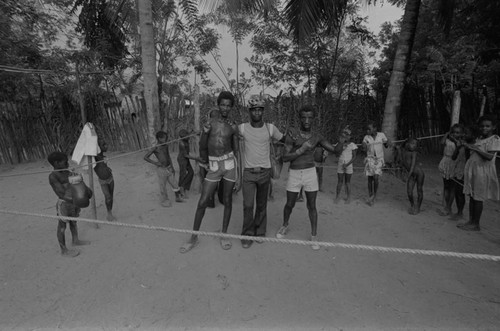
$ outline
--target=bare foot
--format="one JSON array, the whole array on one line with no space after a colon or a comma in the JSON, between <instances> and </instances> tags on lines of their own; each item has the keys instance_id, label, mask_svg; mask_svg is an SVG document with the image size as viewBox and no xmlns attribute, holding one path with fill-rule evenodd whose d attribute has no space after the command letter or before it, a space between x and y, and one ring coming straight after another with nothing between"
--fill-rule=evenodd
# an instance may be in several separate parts
<instances>
[{"instance_id":1,"label":"bare foot","mask_svg":"<svg viewBox=\"0 0 500 331\"><path fill-rule=\"evenodd\" d=\"M110 213L109 213L106 218L107 220L107 221L111 222L116 221L116 218Z\"/></svg>"},{"instance_id":2,"label":"bare foot","mask_svg":"<svg viewBox=\"0 0 500 331\"><path fill-rule=\"evenodd\" d=\"M226 238L222 238L222 236L220 239L220 243L221 247L225 250L229 250L232 246L232 244L230 240Z\"/></svg>"},{"instance_id":3,"label":"bare foot","mask_svg":"<svg viewBox=\"0 0 500 331\"><path fill-rule=\"evenodd\" d=\"M410 207L408 210L408 213L411 215L415 215L415 208L414 207Z\"/></svg>"},{"instance_id":4,"label":"bare foot","mask_svg":"<svg viewBox=\"0 0 500 331\"><path fill-rule=\"evenodd\" d=\"M437 209L437 213L441 216L449 216L451 214L450 210L446 209L442 210L441 209Z\"/></svg>"},{"instance_id":5,"label":"bare foot","mask_svg":"<svg viewBox=\"0 0 500 331\"><path fill-rule=\"evenodd\" d=\"M349 197L348 196L345 200L345 204L350 204L351 202L351 198Z\"/></svg>"},{"instance_id":6,"label":"bare foot","mask_svg":"<svg viewBox=\"0 0 500 331\"><path fill-rule=\"evenodd\" d=\"M373 206L374 202L374 201L373 197L369 197L366 202L369 206Z\"/></svg>"},{"instance_id":7,"label":"bare foot","mask_svg":"<svg viewBox=\"0 0 500 331\"><path fill-rule=\"evenodd\" d=\"M337 196L334 200L334 203L337 204L340 202L340 197Z\"/></svg>"},{"instance_id":8,"label":"bare foot","mask_svg":"<svg viewBox=\"0 0 500 331\"><path fill-rule=\"evenodd\" d=\"M162 200L161 204L163 207L167 207L167 208L172 206L172 204L170 200L168 199L167 199L163 201Z\"/></svg>"},{"instance_id":9,"label":"bare foot","mask_svg":"<svg viewBox=\"0 0 500 331\"><path fill-rule=\"evenodd\" d=\"M75 240L77 241L73 241L72 244L74 246L80 246L89 245L90 243L90 241L80 240Z\"/></svg>"},{"instance_id":10,"label":"bare foot","mask_svg":"<svg viewBox=\"0 0 500 331\"><path fill-rule=\"evenodd\" d=\"M66 257L75 257L79 255L81 253L77 250L71 249L66 249L66 250L61 252L62 255Z\"/></svg>"},{"instance_id":11,"label":"bare foot","mask_svg":"<svg viewBox=\"0 0 500 331\"><path fill-rule=\"evenodd\" d=\"M448 219L453 221L457 221L463 219L463 214L459 213L461 214L458 213L456 214L454 214L450 217Z\"/></svg>"},{"instance_id":12,"label":"bare foot","mask_svg":"<svg viewBox=\"0 0 500 331\"><path fill-rule=\"evenodd\" d=\"M198 239L194 239L189 241L180 247L179 251L181 252L179 253L186 253L188 252L198 245L199 241Z\"/></svg>"}]
</instances>

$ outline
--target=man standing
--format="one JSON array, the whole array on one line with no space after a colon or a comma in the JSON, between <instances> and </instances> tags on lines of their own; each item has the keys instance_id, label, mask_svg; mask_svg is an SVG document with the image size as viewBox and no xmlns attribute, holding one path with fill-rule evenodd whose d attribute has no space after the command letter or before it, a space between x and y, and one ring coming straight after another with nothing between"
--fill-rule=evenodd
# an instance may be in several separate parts
<instances>
[{"instance_id":1,"label":"man standing","mask_svg":"<svg viewBox=\"0 0 500 331\"><path fill-rule=\"evenodd\" d=\"M223 180L221 184L224 185L224 209L222 233L227 233L229 223L232 211L232 200L233 188L239 188L237 162L237 157L239 157L239 150L238 129L236 125L228 120L228 116L230 111L234 105L234 97L230 92L224 91L219 94L217 101L220 117L210 119L208 123L204 126L202 135L200 139L200 155L208 155L209 167L208 172L203 183L202 190L195 215L193 230L198 231L200 226L210 199L217 188L217 184ZM199 243L197 235L192 235L189 241L180 247L180 252L185 253L189 251ZM230 240L221 237L220 241L221 247L225 250L231 249L232 244Z\"/></svg>"},{"instance_id":2,"label":"man standing","mask_svg":"<svg viewBox=\"0 0 500 331\"><path fill-rule=\"evenodd\" d=\"M277 232L276 237L280 239L284 238L288 231L289 223L289 219L299 193L302 187L304 188L311 227L311 242L316 241L317 231L317 217L316 200L318 189L318 179L315 167L314 156L314 151L317 146L321 146L328 151L337 155L341 154L342 148L342 144L338 144L334 147L322 136L311 129L315 118L315 108L309 105L305 105L299 110L300 118L300 130L290 134L292 139L287 141L283 158L283 162L290 162L289 178L287 184L287 201L284 210L284 216L283 225ZM312 247L315 251L320 249L319 245L313 243Z\"/></svg>"},{"instance_id":3,"label":"man standing","mask_svg":"<svg viewBox=\"0 0 500 331\"><path fill-rule=\"evenodd\" d=\"M267 217L267 197L269 190L271 175L270 150L270 144L273 139L284 142L285 136L272 124L263 122L264 102L261 98L250 98L249 103L250 122L238 125L240 134L243 138L243 145L242 158L243 178L242 182L244 215L242 234L248 236L264 237L266 233ZM243 248L248 248L252 245L253 241L249 240L241 240ZM256 205L254 215L254 200Z\"/></svg>"}]
</instances>

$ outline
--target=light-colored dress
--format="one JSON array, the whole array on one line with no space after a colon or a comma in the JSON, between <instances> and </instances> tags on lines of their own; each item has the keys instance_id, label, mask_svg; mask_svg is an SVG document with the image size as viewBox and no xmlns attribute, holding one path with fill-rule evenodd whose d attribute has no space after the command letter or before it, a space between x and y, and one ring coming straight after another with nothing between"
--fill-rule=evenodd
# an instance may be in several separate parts
<instances>
[{"instance_id":1,"label":"light-colored dress","mask_svg":"<svg viewBox=\"0 0 500 331\"><path fill-rule=\"evenodd\" d=\"M443 153L443 157L440 162L438 168L441 174L444 179L453 179L454 175L456 163L452 158L452 156L456 148L455 143L448 139L446 139Z\"/></svg>"},{"instance_id":2,"label":"light-colored dress","mask_svg":"<svg viewBox=\"0 0 500 331\"><path fill-rule=\"evenodd\" d=\"M485 139L478 139L474 146L478 146L482 151L494 154L493 159L488 161L482 158L479 154L474 151L471 151L471 155L465 164L464 175L464 194L469 195L475 200L479 201L492 200L500 200L500 189L495 164L497 152L500 152L500 136L494 135Z\"/></svg>"}]
</instances>

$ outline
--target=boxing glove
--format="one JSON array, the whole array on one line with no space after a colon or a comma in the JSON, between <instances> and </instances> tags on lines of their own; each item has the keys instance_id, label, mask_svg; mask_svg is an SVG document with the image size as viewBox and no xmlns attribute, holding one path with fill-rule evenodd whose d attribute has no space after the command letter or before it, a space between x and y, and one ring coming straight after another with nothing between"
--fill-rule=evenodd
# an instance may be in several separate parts
<instances>
[{"instance_id":1,"label":"boxing glove","mask_svg":"<svg viewBox=\"0 0 500 331\"><path fill-rule=\"evenodd\" d=\"M70 188L72 196L73 204L77 207L81 208L85 208L89 206L90 202L90 198L92 197L92 193L91 189L86 186L81 175L73 175L68 178L70 184Z\"/></svg>"}]
</instances>

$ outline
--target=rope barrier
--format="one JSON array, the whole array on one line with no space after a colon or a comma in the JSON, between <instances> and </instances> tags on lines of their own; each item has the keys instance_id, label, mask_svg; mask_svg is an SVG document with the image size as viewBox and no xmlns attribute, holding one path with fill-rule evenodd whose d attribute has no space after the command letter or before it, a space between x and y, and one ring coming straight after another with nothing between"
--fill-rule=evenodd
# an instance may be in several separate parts
<instances>
[{"instance_id":1,"label":"rope barrier","mask_svg":"<svg viewBox=\"0 0 500 331\"><path fill-rule=\"evenodd\" d=\"M316 242L301 240L285 239L281 239L266 237L255 237L215 232L199 231L158 226L113 222L83 218L59 216L6 210L0 209L0 213L21 216L28 216L45 219L55 219L59 220L63 219L67 220L120 227L148 230L161 231L194 235L216 237L232 239L258 241L309 246L316 245L327 247L351 249L389 253L395 253L432 256L450 257L500 262L500 256L485 254L466 253L446 251L431 250L390 247L367 245L320 241Z\"/></svg>"},{"instance_id":2,"label":"rope barrier","mask_svg":"<svg viewBox=\"0 0 500 331\"><path fill-rule=\"evenodd\" d=\"M111 160L127 156L148 150L160 146L169 144L188 138L198 135L196 134L192 134L182 138L178 138L168 141L164 143L158 144L152 147L147 147L137 150L125 153L115 156L111 157L107 157L106 159L99 161L92 162L85 165L81 165L70 168L62 169L57 169L38 171L22 173L4 175L0 175L0 178L21 176L37 174L50 173L56 171L73 171L77 169L85 168L85 167L103 162L107 162Z\"/></svg>"}]
</instances>

